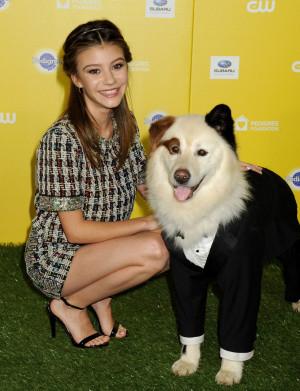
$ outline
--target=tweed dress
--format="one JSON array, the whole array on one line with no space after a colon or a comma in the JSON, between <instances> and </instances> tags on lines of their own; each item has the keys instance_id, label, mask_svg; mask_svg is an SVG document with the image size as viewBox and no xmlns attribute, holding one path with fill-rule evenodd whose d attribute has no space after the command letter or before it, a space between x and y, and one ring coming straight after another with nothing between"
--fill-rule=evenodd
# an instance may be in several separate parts
<instances>
[{"instance_id":1,"label":"tweed dress","mask_svg":"<svg viewBox=\"0 0 300 391\"><path fill-rule=\"evenodd\" d=\"M26 245L25 258L27 272L34 285L46 295L52 298L60 298L62 288L70 267L74 255L81 245L71 243L67 240L58 215L58 211L82 210L84 219L104 222L126 220L130 218L136 194L136 188L145 181L146 158L144 149L140 141L138 127L126 160L119 171L115 170L118 164L119 137L116 123L113 118L113 134L111 139L107 140L99 136L99 143L101 151L101 166L99 171L92 167L84 152L82 145L73 126L66 115L53 124L43 137L37 150L36 189L35 201L36 215L32 222L31 231Z\"/></svg>"}]
</instances>

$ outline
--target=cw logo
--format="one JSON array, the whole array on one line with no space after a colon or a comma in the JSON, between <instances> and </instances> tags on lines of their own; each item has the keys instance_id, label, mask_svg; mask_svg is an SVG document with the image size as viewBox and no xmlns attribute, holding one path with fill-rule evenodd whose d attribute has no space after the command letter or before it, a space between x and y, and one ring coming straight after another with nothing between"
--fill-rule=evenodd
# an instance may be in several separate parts
<instances>
[{"instance_id":1,"label":"cw logo","mask_svg":"<svg viewBox=\"0 0 300 391\"><path fill-rule=\"evenodd\" d=\"M6 119L4 119L4 113L0 113L0 123L7 124L7 123L12 124L16 122L16 113L13 113L12 116L12 120L11 117L10 113L6 113Z\"/></svg>"},{"instance_id":2,"label":"cw logo","mask_svg":"<svg viewBox=\"0 0 300 391\"><path fill-rule=\"evenodd\" d=\"M300 72L300 61L295 61L297 62L294 62L292 66L292 70L295 72Z\"/></svg>"},{"instance_id":3,"label":"cw logo","mask_svg":"<svg viewBox=\"0 0 300 391\"><path fill-rule=\"evenodd\" d=\"M259 1L250 1L247 5L247 10L252 13L263 12L273 12L275 9L275 0L269 2L268 0L263 1L261 0ZM271 7L269 9L269 3L271 3ZM264 6L263 4L264 2Z\"/></svg>"}]
</instances>

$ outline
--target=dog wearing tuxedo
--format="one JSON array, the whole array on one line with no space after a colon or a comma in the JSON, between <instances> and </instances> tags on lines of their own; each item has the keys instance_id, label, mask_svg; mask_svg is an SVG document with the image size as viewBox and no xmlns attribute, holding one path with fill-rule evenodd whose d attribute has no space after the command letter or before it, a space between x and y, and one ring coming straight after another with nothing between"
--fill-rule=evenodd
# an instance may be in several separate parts
<instances>
[{"instance_id":1,"label":"dog wearing tuxedo","mask_svg":"<svg viewBox=\"0 0 300 391\"><path fill-rule=\"evenodd\" d=\"M200 359L200 346L204 339L204 328L208 282L211 278L215 278L222 292L222 305L219 332L221 367L216 376L217 384L233 385L241 381L244 362L252 357L257 329L256 325L260 302L263 261L277 258L282 260L286 285L286 300L291 301L295 311L300 312L300 227L297 218L297 205L292 192L286 182L276 174L264 167L262 175L252 171L242 172L239 162L230 107L219 104L205 116L194 114L176 117L168 116L153 123L150 128L151 149L147 170L148 201L163 229L163 236L170 254L172 274L175 288L180 340L183 346L180 359L173 364L173 372L181 377L196 372Z\"/></svg>"}]
</instances>

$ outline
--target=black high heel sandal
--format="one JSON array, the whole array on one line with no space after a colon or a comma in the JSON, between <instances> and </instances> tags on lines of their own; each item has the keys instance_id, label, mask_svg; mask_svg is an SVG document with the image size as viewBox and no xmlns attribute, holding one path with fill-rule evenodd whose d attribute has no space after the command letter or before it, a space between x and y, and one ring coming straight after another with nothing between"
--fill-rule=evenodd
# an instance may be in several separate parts
<instances>
[{"instance_id":1,"label":"black high heel sandal","mask_svg":"<svg viewBox=\"0 0 300 391\"><path fill-rule=\"evenodd\" d=\"M87 346L85 344L97 337L101 336L101 334L99 333L95 333L83 339L81 342L77 343L68 329L62 321L54 314L53 313L50 308L50 303L52 302L49 302L47 308L50 317L50 321L52 336L52 338L55 338L56 334L56 321L58 321L62 326L65 330L69 337L73 346L78 348L82 348L86 349L91 348L100 348L108 346L107 342L104 343L99 345ZM62 301L68 306L79 310L83 310L85 308L82 308L72 305L65 300L67 299L61 298Z\"/></svg>"},{"instance_id":2,"label":"black high heel sandal","mask_svg":"<svg viewBox=\"0 0 300 391\"><path fill-rule=\"evenodd\" d=\"M99 332L103 335L109 336L110 338L115 337L118 331L120 323L119 322L115 320L114 323L111 333L108 335L104 334L101 327L99 318L96 312L92 307L93 306L88 306L89 309L93 314L96 320L98 326ZM120 339L125 338L129 336L129 333L127 329L126 330L126 334L124 337L120 338L117 339Z\"/></svg>"}]
</instances>

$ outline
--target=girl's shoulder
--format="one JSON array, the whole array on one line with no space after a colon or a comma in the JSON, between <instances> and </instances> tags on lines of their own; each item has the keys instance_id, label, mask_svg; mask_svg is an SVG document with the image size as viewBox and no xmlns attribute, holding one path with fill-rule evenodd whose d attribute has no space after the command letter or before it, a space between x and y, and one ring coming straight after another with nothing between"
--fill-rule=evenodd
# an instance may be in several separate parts
<instances>
[{"instance_id":1,"label":"girl's shoulder","mask_svg":"<svg viewBox=\"0 0 300 391\"><path fill-rule=\"evenodd\" d=\"M76 142L76 144L80 145L80 142L75 130L72 124L67 115L63 115L63 116L56 120L50 127L47 131L42 138L42 142L48 140L52 140L57 142L59 141L64 142L67 140L72 143Z\"/></svg>"}]
</instances>

